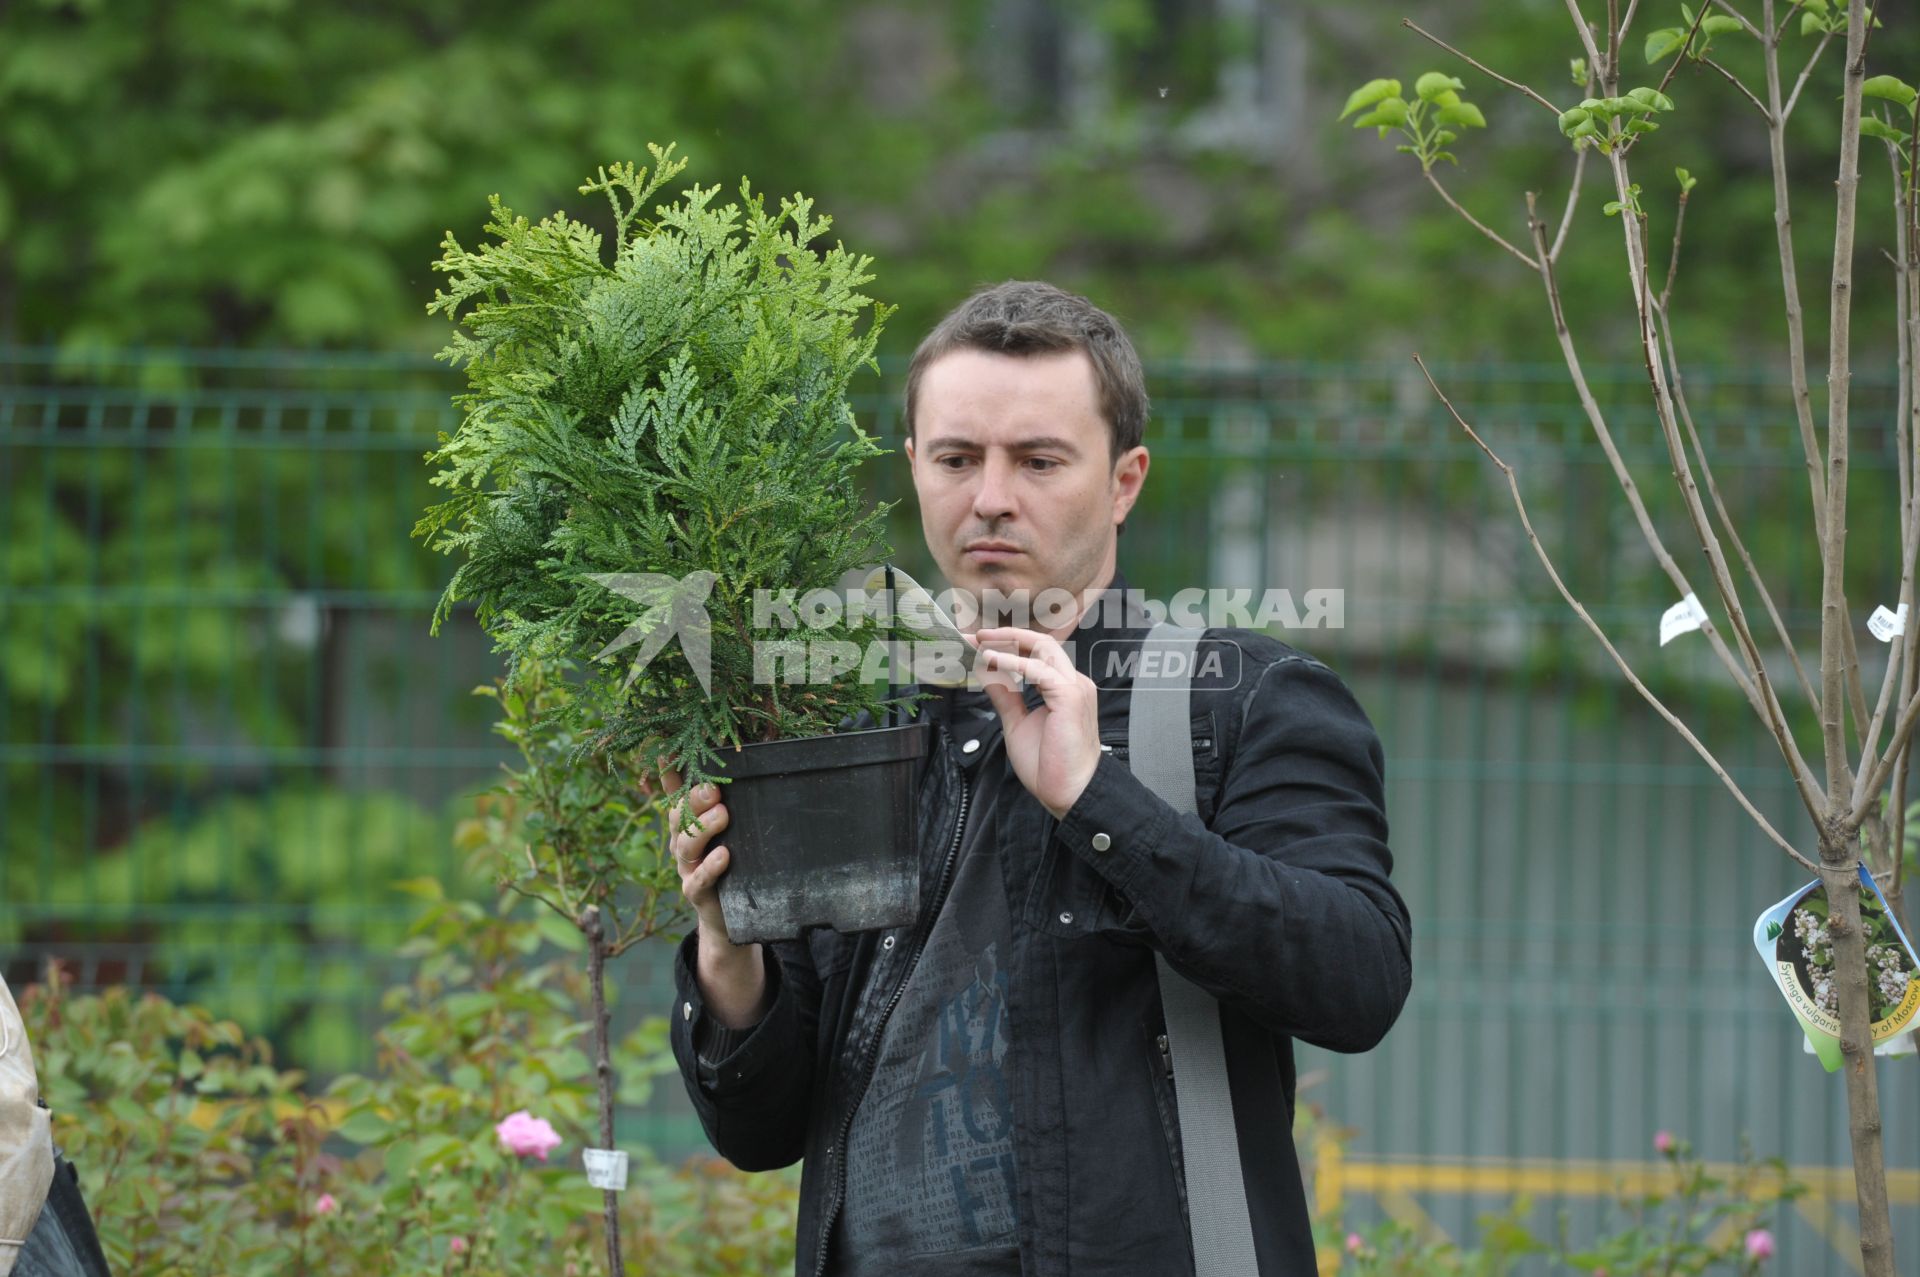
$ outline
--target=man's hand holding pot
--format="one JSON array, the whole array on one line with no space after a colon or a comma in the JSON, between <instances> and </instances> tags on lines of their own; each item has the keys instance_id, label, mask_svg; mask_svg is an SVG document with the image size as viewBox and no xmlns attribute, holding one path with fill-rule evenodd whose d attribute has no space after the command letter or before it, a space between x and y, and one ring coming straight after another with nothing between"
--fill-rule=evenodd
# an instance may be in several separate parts
<instances>
[{"instance_id":1,"label":"man's hand holding pot","mask_svg":"<svg viewBox=\"0 0 1920 1277\"><path fill-rule=\"evenodd\" d=\"M718 883L731 862L727 847L710 845L713 838L727 828L729 815L716 786L708 782L686 790L678 773L662 771L663 788L676 799L669 806L670 851L680 877L683 895L698 917L697 979L710 1016L727 1028L744 1028L756 1023L764 1011L762 1003L766 990L764 959L760 944L734 945L729 938L719 898ZM693 818L692 827L686 827L689 812Z\"/></svg>"}]
</instances>

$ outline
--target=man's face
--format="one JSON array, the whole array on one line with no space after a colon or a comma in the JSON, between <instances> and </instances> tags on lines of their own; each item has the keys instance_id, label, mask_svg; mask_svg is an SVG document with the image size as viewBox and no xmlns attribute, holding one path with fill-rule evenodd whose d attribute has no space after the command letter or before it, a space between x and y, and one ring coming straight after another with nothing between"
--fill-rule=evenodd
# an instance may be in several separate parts
<instances>
[{"instance_id":1,"label":"man's face","mask_svg":"<svg viewBox=\"0 0 1920 1277\"><path fill-rule=\"evenodd\" d=\"M1106 587L1114 570L1117 528L1137 498L1149 464L1146 447L1135 447L1116 460L1110 458L1110 430L1100 410L1094 366L1083 351L1018 356L962 348L926 366L917 391L915 437L906 444L927 543L948 584L971 592L1064 589L1077 595Z\"/></svg>"}]
</instances>

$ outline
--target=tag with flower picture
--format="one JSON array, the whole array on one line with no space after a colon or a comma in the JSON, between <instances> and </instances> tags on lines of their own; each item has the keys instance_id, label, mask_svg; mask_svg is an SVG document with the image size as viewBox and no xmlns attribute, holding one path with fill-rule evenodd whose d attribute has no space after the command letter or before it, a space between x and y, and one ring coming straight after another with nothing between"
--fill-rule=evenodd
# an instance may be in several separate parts
<instances>
[{"instance_id":1,"label":"tag with flower picture","mask_svg":"<svg viewBox=\"0 0 1920 1277\"><path fill-rule=\"evenodd\" d=\"M1805 1034L1810 1048L1830 1073L1840 1067L1838 992L1833 980L1833 946L1828 931L1828 907L1823 885L1815 880L1764 912L1756 922L1755 944ZM1863 865L1857 868L1864 888L1861 903L1869 972L1871 1038L1879 1055L1911 1029L1920 1013L1920 961L1869 872Z\"/></svg>"}]
</instances>

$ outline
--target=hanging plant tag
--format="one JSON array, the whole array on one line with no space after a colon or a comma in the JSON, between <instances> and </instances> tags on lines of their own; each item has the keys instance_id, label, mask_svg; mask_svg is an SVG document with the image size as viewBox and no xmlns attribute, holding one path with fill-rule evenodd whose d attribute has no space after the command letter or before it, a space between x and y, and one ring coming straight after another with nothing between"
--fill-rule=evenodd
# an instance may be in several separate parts
<instances>
[{"instance_id":1,"label":"hanging plant tag","mask_svg":"<svg viewBox=\"0 0 1920 1277\"><path fill-rule=\"evenodd\" d=\"M1754 943L1805 1034L1809 1048L1830 1073L1841 1066L1838 990L1834 984L1834 951L1828 928L1828 907L1823 885L1815 880L1762 913L1755 923ZM1910 1030L1920 1016L1920 960L1864 864L1857 869L1863 886L1861 909L1867 948L1871 1036L1877 1054L1905 1054Z\"/></svg>"},{"instance_id":2,"label":"hanging plant tag","mask_svg":"<svg viewBox=\"0 0 1920 1277\"><path fill-rule=\"evenodd\" d=\"M627 1185L628 1171L628 1156L624 1151L592 1148L582 1150L589 1185L603 1190L624 1191Z\"/></svg>"},{"instance_id":3,"label":"hanging plant tag","mask_svg":"<svg viewBox=\"0 0 1920 1277\"><path fill-rule=\"evenodd\" d=\"M1708 618L1696 595L1690 591L1682 601L1673 605L1663 613L1660 624L1660 645L1664 646L1679 635L1699 629Z\"/></svg>"},{"instance_id":4,"label":"hanging plant tag","mask_svg":"<svg viewBox=\"0 0 1920 1277\"><path fill-rule=\"evenodd\" d=\"M1889 642L1894 638L1904 634L1908 608L1904 603L1899 606L1897 611L1891 611L1883 605L1877 607L1868 620L1867 625L1873 637L1882 642Z\"/></svg>"}]
</instances>

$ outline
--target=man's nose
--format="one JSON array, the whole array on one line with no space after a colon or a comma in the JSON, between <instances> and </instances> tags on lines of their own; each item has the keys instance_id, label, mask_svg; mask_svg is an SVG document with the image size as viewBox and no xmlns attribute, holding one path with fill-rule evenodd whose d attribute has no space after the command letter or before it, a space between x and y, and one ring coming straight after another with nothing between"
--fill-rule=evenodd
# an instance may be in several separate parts
<instances>
[{"instance_id":1,"label":"man's nose","mask_svg":"<svg viewBox=\"0 0 1920 1277\"><path fill-rule=\"evenodd\" d=\"M1016 510L1012 487L1014 469L1008 462L989 459L981 466L980 480L973 499L973 515L983 522L998 521L1012 516Z\"/></svg>"}]
</instances>

